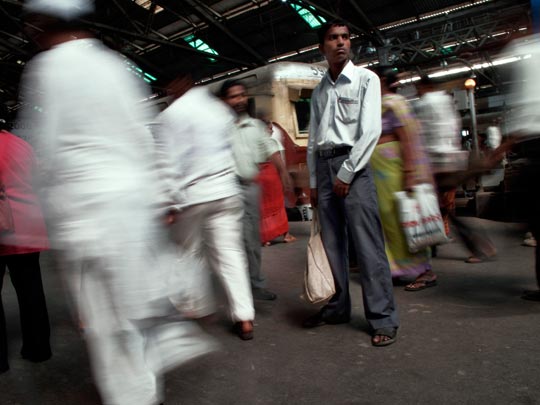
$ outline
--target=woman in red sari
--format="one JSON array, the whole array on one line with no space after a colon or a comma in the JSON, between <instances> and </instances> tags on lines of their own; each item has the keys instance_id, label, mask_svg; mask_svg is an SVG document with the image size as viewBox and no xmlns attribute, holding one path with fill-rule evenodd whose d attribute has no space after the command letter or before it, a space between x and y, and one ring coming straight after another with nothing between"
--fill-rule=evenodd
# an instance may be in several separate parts
<instances>
[{"instance_id":1,"label":"woman in red sari","mask_svg":"<svg viewBox=\"0 0 540 405\"><path fill-rule=\"evenodd\" d=\"M295 237L289 234L289 228L287 216L285 208L285 199L282 184L277 170L271 161L260 164L260 171L256 181L261 186L261 222L260 226L261 242L263 246L269 246L274 239L283 236L283 242L288 243L295 241ZM278 144L282 159L283 157L284 148L279 139L282 136L280 128L274 125L269 121L262 119L268 127L269 136Z\"/></svg>"}]
</instances>

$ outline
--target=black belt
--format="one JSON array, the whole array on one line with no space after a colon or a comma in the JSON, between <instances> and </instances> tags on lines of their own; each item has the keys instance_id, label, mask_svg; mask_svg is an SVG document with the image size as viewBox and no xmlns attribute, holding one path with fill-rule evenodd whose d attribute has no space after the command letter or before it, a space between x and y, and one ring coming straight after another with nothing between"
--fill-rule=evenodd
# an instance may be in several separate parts
<instances>
[{"instance_id":1,"label":"black belt","mask_svg":"<svg viewBox=\"0 0 540 405\"><path fill-rule=\"evenodd\" d=\"M319 157L324 158L330 158L349 154L352 148L349 146L342 146L344 147L339 147L330 149L318 150L317 152Z\"/></svg>"}]
</instances>

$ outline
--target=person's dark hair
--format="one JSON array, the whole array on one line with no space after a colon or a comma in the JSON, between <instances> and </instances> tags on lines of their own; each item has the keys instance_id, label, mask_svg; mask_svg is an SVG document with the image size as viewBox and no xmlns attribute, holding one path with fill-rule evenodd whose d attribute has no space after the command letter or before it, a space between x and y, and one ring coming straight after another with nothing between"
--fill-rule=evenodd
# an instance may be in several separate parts
<instances>
[{"instance_id":1,"label":"person's dark hair","mask_svg":"<svg viewBox=\"0 0 540 405\"><path fill-rule=\"evenodd\" d=\"M334 19L336 20L329 21L325 23L319 28L317 32L319 43L319 44L323 44L327 33L332 27L336 26L340 27L343 26L347 27L347 28L350 34L350 28L347 22L343 20L339 19Z\"/></svg>"},{"instance_id":2,"label":"person's dark hair","mask_svg":"<svg viewBox=\"0 0 540 405\"><path fill-rule=\"evenodd\" d=\"M381 66L375 69L375 73L378 75L380 79L384 81L388 89L392 92L396 93L399 83L399 79L398 72L392 68Z\"/></svg>"},{"instance_id":3,"label":"person's dark hair","mask_svg":"<svg viewBox=\"0 0 540 405\"><path fill-rule=\"evenodd\" d=\"M240 81L241 80L233 79L229 79L231 80L226 80L222 85L219 91L219 96L224 99L227 95L229 89L235 86L242 86L246 88L245 84Z\"/></svg>"}]
</instances>

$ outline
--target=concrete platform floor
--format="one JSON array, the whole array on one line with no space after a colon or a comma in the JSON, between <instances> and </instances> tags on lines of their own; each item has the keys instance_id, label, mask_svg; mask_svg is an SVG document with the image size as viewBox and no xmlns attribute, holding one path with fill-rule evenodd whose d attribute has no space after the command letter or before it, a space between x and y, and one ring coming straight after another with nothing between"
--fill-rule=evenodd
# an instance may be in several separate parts
<instances>
[{"instance_id":1,"label":"concrete platform floor","mask_svg":"<svg viewBox=\"0 0 540 405\"><path fill-rule=\"evenodd\" d=\"M458 242L441 246L433 267L439 275L439 286L419 292L405 292L402 287L394 287L402 324L397 344L384 348L372 348L363 315L361 292L356 276L352 273L353 321L349 324L307 330L300 328L301 320L318 309L300 300L309 223L291 223L291 231L299 240L292 244L277 244L263 249L264 267L269 280L269 287L280 296L276 302L257 302L256 338L245 343L231 334L225 306L203 327L221 342L222 350L169 373L166 378L167 404L236 404L540 404L540 303L523 301L519 297L523 289L535 287L532 248L520 246L524 230L516 225L470 219L487 227L499 251L497 261L473 265L464 263L467 253ZM10 333L11 371L0 376L0 405L99 404L99 398L93 385L84 345L71 321L63 290L51 261L44 255L43 270L51 320L54 357L46 363L32 364L20 359L17 304L12 287L6 279L3 295Z\"/></svg>"}]
</instances>

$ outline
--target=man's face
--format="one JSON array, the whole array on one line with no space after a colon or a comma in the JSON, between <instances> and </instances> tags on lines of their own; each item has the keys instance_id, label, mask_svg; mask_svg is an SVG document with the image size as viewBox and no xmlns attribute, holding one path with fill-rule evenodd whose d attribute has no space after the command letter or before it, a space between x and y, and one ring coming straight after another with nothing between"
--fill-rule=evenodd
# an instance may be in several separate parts
<instances>
[{"instance_id":1,"label":"man's face","mask_svg":"<svg viewBox=\"0 0 540 405\"><path fill-rule=\"evenodd\" d=\"M224 100L237 114L241 114L247 112L248 104L248 99L246 89L243 85L235 85L227 90L227 94Z\"/></svg>"},{"instance_id":2,"label":"man's face","mask_svg":"<svg viewBox=\"0 0 540 405\"><path fill-rule=\"evenodd\" d=\"M324 43L319 46L320 51L326 58L330 65L345 63L349 58L351 45L350 38L350 34L348 28L345 26L332 26L327 32L324 39Z\"/></svg>"}]
</instances>

